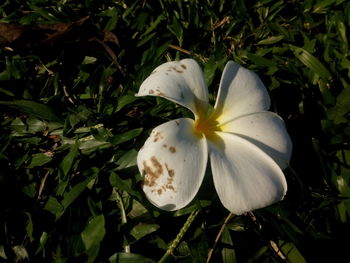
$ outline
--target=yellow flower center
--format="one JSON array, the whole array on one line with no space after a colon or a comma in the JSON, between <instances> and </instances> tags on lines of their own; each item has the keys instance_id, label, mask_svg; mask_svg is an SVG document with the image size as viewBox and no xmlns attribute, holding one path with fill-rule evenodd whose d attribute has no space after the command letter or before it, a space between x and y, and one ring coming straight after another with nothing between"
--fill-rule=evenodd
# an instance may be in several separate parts
<instances>
[{"instance_id":1,"label":"yellow flower center","mask_svg":"<svg viewBox=\"0 0 350 263\"><path fill-rule=\"evenodd\" d=\"M203 108L199 102L195 102L196 112L195 121L194 125L193 130L196 136L200 138L204 136L208 139L214 142L216 142L220 140L216 133L217 131L221 131L222 130L217 120L218 114L214 111L208 114L208 110Z\"/></svg>"},{"instance_id":2,"label":"yellow flower center","mask_svg":"<svg viewBox=\"0 0 350 263\"><path fill-rule=\"evenodd\" d=\"M221 131L221 128L213 115L212 115L208 117L199 116L201 117L196 118L194 125L194 130L195 134L199 137L202 137L203 135L208 139L215 141L217 136L214 132Z\"/></svg>"}]
</instances>

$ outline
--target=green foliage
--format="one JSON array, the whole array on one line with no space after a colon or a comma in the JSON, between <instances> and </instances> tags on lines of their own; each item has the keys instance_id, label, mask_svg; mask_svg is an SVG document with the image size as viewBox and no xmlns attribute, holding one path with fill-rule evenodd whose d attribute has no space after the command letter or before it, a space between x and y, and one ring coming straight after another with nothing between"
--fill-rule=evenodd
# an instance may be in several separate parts
<instances>
[{"instance_id":1,"label":"green foliage","mask_svg":"<svg viewBox=\"0 0 350 263\"><path fill-rule=\"evenodd\" d=\"M350 258L345 240L350 234L350 67L349 48L350 4L344 0L286 1L281 0L233 1L179 1L167 0L145 1L67 1L8 1L0 2L0 110L0 261L14 262L156 262L161 259L174 262L205 262L211 249L211 262L348 262ZM211 181L206 182L194 201L184 209L171 213L158 210L147 201L141 189L142 179L136 167L136 156L152 128L170 119L190 116L187 110L161 99L134 96L143 80L158 65L166 61L187 57L196 59L204 70L212 101L215 97L223 67L228 60L234 60L257 73L270 91L274 110L284 118L294 146L290 167L285 170L289 188L286 198L277 204L245 215L229 217L217 198ZM197 210L201 210L170 255L164 256L189 216Z\"/></svg>"}]
</instances>

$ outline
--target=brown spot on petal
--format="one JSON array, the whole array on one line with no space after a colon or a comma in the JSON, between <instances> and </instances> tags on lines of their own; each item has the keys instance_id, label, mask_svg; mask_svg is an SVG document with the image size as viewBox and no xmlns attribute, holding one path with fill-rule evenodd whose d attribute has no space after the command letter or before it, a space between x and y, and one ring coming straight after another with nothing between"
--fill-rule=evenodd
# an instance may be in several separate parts
<instances>
[{"instance_id":1,"label":"brown spot on petal","mask_svg":"<svg viewBox=\"0 0 350 263\"><path fill-rule=\"evenodd\" d=\"M175 192L175 188L171 185L166 185L166 188Z\"/></svg>"},{"instance_id":2,"label":"brown spot on petal","mask_svg":"<svg viewBox=\"0 0 350 263\"><path fill-rule=\"evenodd\" d=\"M167 144L163 144L163 147L166 148L169 146Z\"/></svg>"},{"instance_id":3,"label":"brown spot on petal","mask_svg":"<svg viewBox=\"0 0 350 263\"><path fill-rule=\"evenodd\" d=\"M156 95L161 96L166 96L166 94L162 92L161 92L159 88L157 88L156 91Z\"/></svg>"},{"instance_id":4,"label":"brown spot on petal","mask_svg":"<svg viewBox=\"0 0 350 263\"><path fill-rule=\"evenodd\" d=\"M159 189L152 190L152 192L158 191L156 192L160 195L164 192L162 191L166 192L168 190L173 190L171 191L176 192L176 190L174 186L173 185L174 178L175 174L175 171L169 167L167 163L164 164L164 165L168 173L168 175L166 183L158 188Z\"/></svg>"},{"instance_id":5,"label":"brown spot on petal","mask_svg":"<svg viewBox=\"0 0 350 263\"><path fill-rule=\"evenodd\" d=\"M175 153L176 152L176 148L172 146L171 147L170 145L169 150L171 153Z\"/></svg>"},{"instance_id":6,"label":"brown spot on petal","mask_svg":"<svg viewBox=\"0 0 350 263\"><path fill-rule=\"evenodd\" d=\"M169 168L167 163L165 163L165 166L169 176L168 179L168 183L172 183L174 175L175 175L175 171L174 170ZM169 182L170 181L172 182Z\"/></svg>"},{"instance_id":7,"label":"brown spot on petal","mask_svg":"<svg viewBox=\"0 0 350 263\"><path fill-rule=\"evenodd\" d=\"M180 125L179 121L175 121L176 125L179 126Z\"/></svg>"},{"instance_id":8,"label":"brown spot on petal","mask_svg":"<svg viewBox=\"0 0 350 263\"><path fill-rule=\"evenodd\" d=\"M173 67L169 67L168 71L172 71L173 70L177 72L178 73L183 73L183 71L179 69L174 66Z\"/></svg>"},{"instance_id":9,"label":"brown spot on petal","mask_svg":"<svg viewBox=\"0 0 350 263\"><path fill-rule=\"evenodd\" d=\"M173 169L169 169L168 172L168 173L170 177L174 177L175 173Z\"/></svg>"},{"instance_id":10,"label":"brown spot on petal","mask_svg":"<svg viewBox=\"0 0 350 263\"><path fill-rule=\"evenodd\" d=\"M154 94L154 90L150 89L152 90L149 90L149 94Z\"/></svg>"},{"instance_id":11,"label":"brown spot on petal","mask_svg":"<svg viewBox=\"0 0 350 263\"><path fill-rule=\"evenodd\" d=\"M146 186L152 187L156 185L156 182L159 177L163 174L163 167L162 165L155 156L152 156L151 159L150 158L153 167L148 166L147 162L145 160L143 163L144 167L143 172L145 176L144 183L145 187Z\"/></svg>"},{"instance_id":12,"label":"brown spot on petal","mask_svg":"<svg viewBox=\"0 0 350 263\"><path fill-rule=\"evenodd\" d=\"M157 170L159 174L162 174L163 173L163 169L161 164L154 155L153 157L152 155L151 160L151 161L153 165Z\"/></svg>"},{"instance_id":13,"label":"brown spot on petal","mask_svg":"<svg viewBox=\"0 0 350 263\"><path fill-rule=\"evenodd\" d=\"M187 69L186 65L182 64L181 63L181 67L184 69Z\"/></svg>"},{"instance_id":14,"label":"brown spot on petal","mask_svg":"<svg viewBox=\"0 0 350 263\"><path fill-rule=\"evenodd\" d=\"M156 141L160 140L164 138L161 132L156 132L154 136L153 142L158 142Z\"/></svg>"}]
</instances>

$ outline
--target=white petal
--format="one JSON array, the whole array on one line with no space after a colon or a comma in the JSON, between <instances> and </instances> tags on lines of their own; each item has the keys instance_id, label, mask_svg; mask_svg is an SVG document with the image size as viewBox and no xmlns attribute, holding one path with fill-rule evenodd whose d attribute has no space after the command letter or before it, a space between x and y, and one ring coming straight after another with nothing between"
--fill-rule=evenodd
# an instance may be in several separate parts
<instances>
[{"instance_id":1,"label":"white petal","mask_svg":"<svg viewBox=\"0 0 350 263\"><path fill-rule=\"evenodd\" d=\"M239 116L255 112L268 110L270 106L270 99L267 91L264 85L256 74L234 62L230 61L226 65L223 72L220 83L218 95L215 106L215 115L220 117L216 118L219 123L223 123Z\"/></svg>"},{"instance_id":2,"label":"white petal","mask_svg":"<svg viewBox=\"0 0 350 263\"><path fill-rule=\"evenodd\" d=\"M148 95L164 97L189 109L196 115L202 114L197 111L202 111L206 112L208 105L208 91L201 68L199 66L195 60L191 59L184 59L180 61L174 61L165 63L157 67L152 73L141 85L137 96L144 96Z\"/></svg>"},{"instance_id":3,"label":"white petal","mask_svg":"<svg viewBox=\"0 0 350 263\"><path fill-rule=\"evenodd\" d=\"M235 214L239 214L267 206L282 199L286 192L287 186L285 178L280 168L270 157L257 147L248 141L237 136L229 133L218 132L217 135L219 139L214 142L209 142L209 153L211 161L211 165L215 187L221 201L226 208Z\"/></svg>"},{"instance_id":4,"label":"white petal","mask_svg":"<svg viewBox=\"0 0 350 263\"><path fill-rule=\"evenodd\" d=\"M292 152L292 143L289 135L288 134L283 121L277 114L270 112L258 112L239 117L231 121L220 127L222 131L236 134L246 139L256 145L276 161L282 169L287 168Z\"/></svg>"},{"instance_id":5,"label":"white petal","mask_svg":"<svg viewBox=\"0 0 350 263\"><path fill-rule=\"evenodd\" d=\"M179 209L187 205L195 196L201 184L206 170L208 155L207 143L204 137L200 138L193 131L194 120L183 118L165 123L155 128L139 152L137 158L137 162L140 173L144 175L144 180L143 189L148 199L156 206L162 209L170 211Z\"/></svg>"}]
</instances>

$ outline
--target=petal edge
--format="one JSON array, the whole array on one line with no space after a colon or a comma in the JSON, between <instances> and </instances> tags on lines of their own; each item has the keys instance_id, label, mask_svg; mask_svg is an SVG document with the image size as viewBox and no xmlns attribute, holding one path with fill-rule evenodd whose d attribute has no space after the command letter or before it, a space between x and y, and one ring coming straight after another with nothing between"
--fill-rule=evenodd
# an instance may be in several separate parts
<instances>
[{"instance_id":1,"label":"petal edge","mask_svg":"<svg viewBox=\"0 0 350 263\"><path fill-rule=\"evenodd\" d=\"M232 61L229 61L226 65L223 72L220 83L218 94L215 105L215 110L214 114L218 116L217 121L220 123L224 123L237 117L250 113L269 110L270 104L270 97L264 85L258 76L252 71L247 69Z\"/></svg>"},{"instance_id":2,"label":"petal edge","mask_svg":"<svg viewBox=\"0 0 350 263\"><path fill-rule=\"evenodd\" d=\"M193 120L182 118L165 123L155 128L139 152L137 158L137 162L140 172L144 177L143 189L150 202L161 209L169 211L177 210L187 205L194 197L198 191L203 179L206 169L208 156L207 143L204 138L198 138L193 131Z\"/></svg>"},{"instance_id":3,"label":"petal edge","mask_svg":"<svg viewBox=\"0 0 350 263\"><path fill-rule=\"evenodd\" d=\"M220 199L224 206L230 211L236 214L241 214L250 211L268 206L282 199L287 191L287 184L283 172L275 162L270 157L257 147L249 142L235 135L222 132L218 132L218 136L222 139L220 145L209 143L209 152L214 183L216 189Z\"/></svg>"},{"instance_id":4,"label":"petal edge","mask_svg":"<svg viewBox=\"0 0 350 263\"><path fill-rule=\"evenodd\" d=\"M249 141L257 146L275 160L282 169L286 168L288 166L292 152L292 142L285 126L283 119L275 113L266 111L264 112L258 112L244 115L226 123L225 125L221 126L221 131L235 134Z\"/></svg>"},{"instance_id":5,"label":"petal edge","mask_svg":"<svg viewBox=\"0 0 350 263\"><path fill-rule=\"evenodd\" d=\"M206 112L208 105L208 91L201 68L195 60L191 59L182 59L184 60L167 62L159 66L153 71L149 77L147 77L141 85L136 96L159 96L179 104L189 109L197 116L202 111Z\"/></svg>"}]
</instances>

